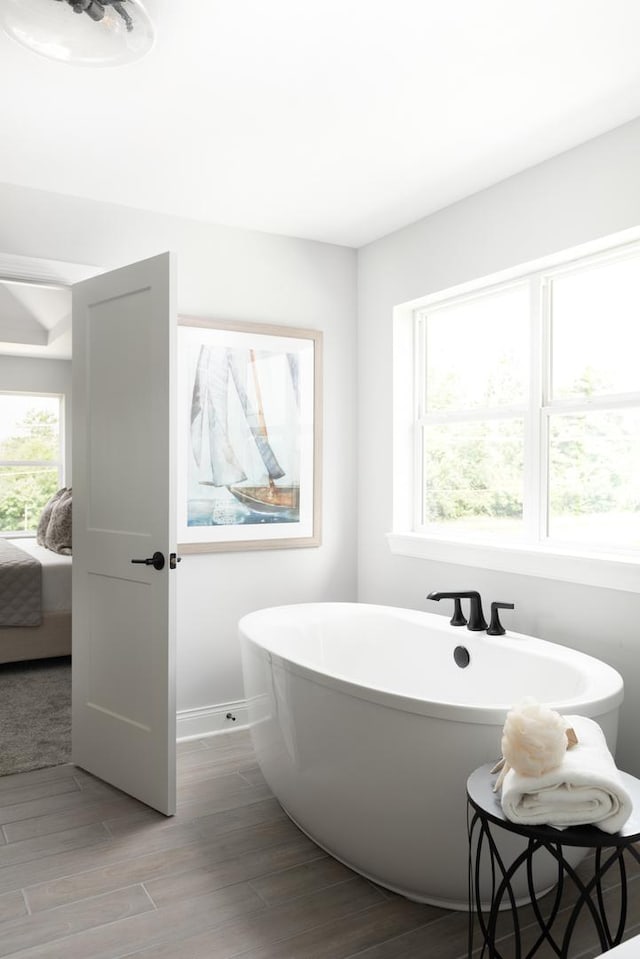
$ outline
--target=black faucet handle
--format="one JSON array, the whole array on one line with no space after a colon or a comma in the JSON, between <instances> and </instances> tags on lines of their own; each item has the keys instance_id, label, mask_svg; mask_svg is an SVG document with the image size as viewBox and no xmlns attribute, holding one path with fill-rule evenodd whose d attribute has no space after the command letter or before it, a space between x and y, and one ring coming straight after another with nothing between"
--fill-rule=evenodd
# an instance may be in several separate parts
<instances>
[{"instance_id":1,"label":"black faucet handle","mask_svg":"<svg viewBox=\"0 0 640 959\"><path fill-rule=\"evenodd\" d=\"M514 603L492 602L491 605L491 619L490 624L487 630L487 635L502 635L506 632L500 621L498 610L501 609L514 609Z\"/></svg>"},{"instance_id":2,"label":"black faucet handle","mask_svg":"<svg viewBox=\"0 0 640 959\"><path fill-rule=\"evenodd\" d=\"M464 626L467 624L467 620L462 611L461 602L460 597L454 597L454 614L449 623L454 626Z\"/></svg>"}]
</instances>

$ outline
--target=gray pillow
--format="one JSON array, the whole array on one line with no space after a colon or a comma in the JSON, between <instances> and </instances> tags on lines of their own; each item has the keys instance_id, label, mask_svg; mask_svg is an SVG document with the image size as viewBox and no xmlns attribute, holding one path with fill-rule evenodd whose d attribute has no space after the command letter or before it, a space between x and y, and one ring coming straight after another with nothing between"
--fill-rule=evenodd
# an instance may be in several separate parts
<instances>
[{"instance_id":1,"label":"gray pillow","mask_svg":"<svg viewBox=\"0 0 640 959\"><path fill-rule=\"evenodd\" d=\"M56 492L47 502L43 508L39 520L36 533L36 540L39 545L46 546L46 534L52 512L56 504L61 497L68 492L67 488L63 487Z\"/></svg>"},{"instance_id":2,"label":"gray pillow","mask_svg":"<svg viewBox=\"0 0 640 959\"><path fill-rule=\"evenodd\" d=\"M47 529L45 544L46 548L60 554L70 555L72 551L72 490L68 489L54 505Z\"/></svg>"}]
</instances>

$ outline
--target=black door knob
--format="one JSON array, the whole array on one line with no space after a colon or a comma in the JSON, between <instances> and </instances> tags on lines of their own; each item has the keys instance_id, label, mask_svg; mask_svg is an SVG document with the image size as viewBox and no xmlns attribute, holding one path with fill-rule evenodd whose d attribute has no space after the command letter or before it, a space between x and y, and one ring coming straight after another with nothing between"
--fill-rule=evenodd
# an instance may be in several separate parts
<instances>
[{"instance_id":1,"label":"black door knob","mask_svg":"<svg viewBox=\"0 0 640 959\"><path fill-rule=\"evenodd\" d=\"M152 566L157 570L162 570L165 564L165 560L164 556L161 552L157 551L152 555L154 556L143 559L132 559L131 564L143 564L148 566Z\"/></svg>"}]
</instances>

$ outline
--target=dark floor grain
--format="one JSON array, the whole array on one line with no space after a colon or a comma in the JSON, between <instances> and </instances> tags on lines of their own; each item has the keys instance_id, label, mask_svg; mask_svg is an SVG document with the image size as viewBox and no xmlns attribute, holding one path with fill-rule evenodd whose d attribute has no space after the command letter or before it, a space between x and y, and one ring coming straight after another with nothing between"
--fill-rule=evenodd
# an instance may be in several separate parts
<instances>
[{"instance_id":1,"label":"dark floor grain","mask_svg":"<svg viewBox=\"0 0 640 959\"><path fill-rule=\"evenodd\" d=\"M468 938L468 915L406 901L377 887L329 857L290 822L272 796L256 764L247 732L240 730L226 735L179 745L178 814L169 820L70 764L0 778L0 957L19 959L331 959L466 959ZM576 933L573 959L598 956L597 940L587 918ZM629 878L629 936L640 921L640 885L636 873ZM516 955L507 931L499 948L506 959ZM526 928L533 920L528 907L519 912ZM614 882L606 893L614 902L621 894ZM524 930L527 943L534 941L533 926Z\"/></svg>"}]
</instances>

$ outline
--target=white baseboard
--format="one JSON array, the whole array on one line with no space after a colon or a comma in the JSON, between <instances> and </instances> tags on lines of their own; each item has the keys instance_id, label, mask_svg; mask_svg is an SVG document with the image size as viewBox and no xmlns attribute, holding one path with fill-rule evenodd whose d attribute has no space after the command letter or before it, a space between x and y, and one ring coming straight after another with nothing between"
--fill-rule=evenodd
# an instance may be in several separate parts
<instances>
[{"instance_id":1,"label":"white baseboard","mask_svg":"<svg viewBox=\"0 0 640 959\"><path fill-rule=\"evenodd\" d=\"M240 701L180 711L177 714L177 741L181 742L221 734L246 727L248 723L248 709L246 701Z\"/></svg>"}]
</instances>

